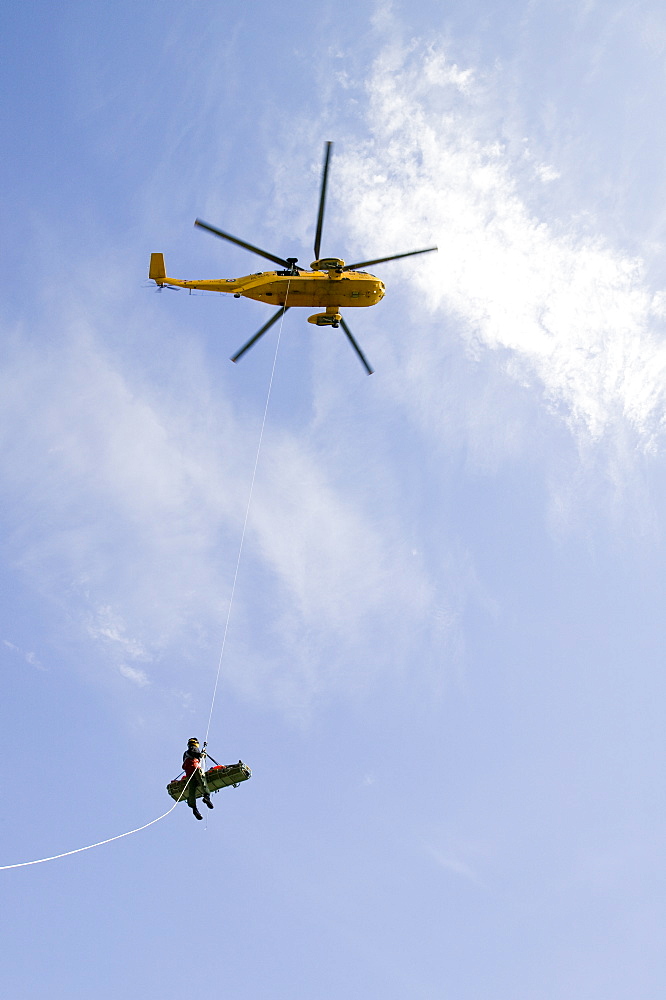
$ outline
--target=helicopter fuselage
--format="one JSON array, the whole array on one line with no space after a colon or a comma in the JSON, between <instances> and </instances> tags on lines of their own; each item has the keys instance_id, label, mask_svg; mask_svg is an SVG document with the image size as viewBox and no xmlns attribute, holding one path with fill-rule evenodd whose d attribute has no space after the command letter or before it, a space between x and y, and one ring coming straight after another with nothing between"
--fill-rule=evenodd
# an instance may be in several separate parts
<instances>
[{"instance_id":1,"label":"helicopter fuselage","mask_svg":"<svg viewBox=\"0 0 666 1000\"><path fill-rule=\"evenodd\" d=\"M276 271L260 272L235 279L183 280L164 276L157 279L157 283L186 288L226 293L249 298L276 306L328 308L333 307L341 308L370 306L378 303L384 297L385 285L380 279L366 272L347 271L342 273L299 270L295 274L289 271Z\"/></svg>"}]
</instances>

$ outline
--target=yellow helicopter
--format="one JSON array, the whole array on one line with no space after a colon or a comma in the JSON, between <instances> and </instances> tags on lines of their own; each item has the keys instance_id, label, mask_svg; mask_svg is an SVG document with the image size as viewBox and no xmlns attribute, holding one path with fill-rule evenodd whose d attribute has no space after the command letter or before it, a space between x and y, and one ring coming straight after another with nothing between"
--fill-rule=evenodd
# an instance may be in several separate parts
<instances>
[{"instance_id":1,"label":"yellow helicopter","mask_svg":"<svg viewBox=\"0 0 666 1000\"><path fill-rule=\"evenodd\" d=\"M158 285L230 293L238 298L242 296L261 301L278 307L269 320L231 359L235 363L292 307L324 308L325 312L316 313L308 318L308 322L321 326L341 327L368 373L373 371L340 313L341 307L362 307L374 305L384 297L385 285L380 279L359 269L381 263L437 250L433 247L350 264L336 257L320 258L321 241L329 167L333 143L328 141L325 148L314 248L314 259L309 270L297 266L298 258L282 258L235 237L199 219L194 224L219 237L280 265L282 269L257 273L234 279L181 280L167 277L163 253L151 253L149 276Z\"/></svg>"}]
</instances>

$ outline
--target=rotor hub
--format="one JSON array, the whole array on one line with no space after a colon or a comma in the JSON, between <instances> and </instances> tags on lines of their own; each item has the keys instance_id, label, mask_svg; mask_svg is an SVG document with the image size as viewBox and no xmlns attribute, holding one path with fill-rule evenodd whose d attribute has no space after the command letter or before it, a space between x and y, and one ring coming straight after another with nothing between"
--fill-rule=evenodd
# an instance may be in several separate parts
<instances>
[{"instance_id":1,"label":"rotor hub","mask_svg":"<svg viewBox=\"0 0 666 1000\"><path fill-rule=\"evenodd\" d=\"M311 267L312 271L334 271L341 272L345 265L345 261L338 258L322 258L312 262Z\"/></svg>"}]
</instances>

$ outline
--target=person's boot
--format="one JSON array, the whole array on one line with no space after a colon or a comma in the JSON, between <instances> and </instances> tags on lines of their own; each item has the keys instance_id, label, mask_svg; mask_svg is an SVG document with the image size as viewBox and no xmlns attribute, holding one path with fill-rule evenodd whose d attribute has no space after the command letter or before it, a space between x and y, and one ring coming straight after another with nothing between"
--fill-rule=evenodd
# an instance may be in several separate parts
<instances>
[{"instance_id":1,"label":"person's boot","mask_svg":"<svg viewBox=\"0 0 666 1000\"><path fill-rule=\"evenodd\" d=\"M209 794L203 796L203 801L209 809L213 809L214 805L211 800Z\"/></svg>"},{"instance_id":2,"label":"person's boot","mask_svg":"<svg viewBox=\"0 0 666 1000\"><path fill-rule=\"evenodd\" d=\"M196 805L192 807L193 814L194 816L197 820L202 820L203 818L202 814L199 811Z\"/></svg>"}]
</instances>

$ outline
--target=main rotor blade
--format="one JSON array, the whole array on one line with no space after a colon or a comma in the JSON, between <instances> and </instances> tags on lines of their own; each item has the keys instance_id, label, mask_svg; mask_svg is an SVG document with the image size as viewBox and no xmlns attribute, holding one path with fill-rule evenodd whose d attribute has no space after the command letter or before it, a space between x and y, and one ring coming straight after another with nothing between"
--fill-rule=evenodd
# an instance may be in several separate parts
<instances>
[{"instance_id":1,"label":"main rotor blade","mask_svg":"<svg viewBox=\"0 0 666 1000\"><path fill-rule=\"evenodd\" d=\"M358 263L345 265L342 269L343 271L354 270L380 263L411 256L430 252L437 251L438 247L433 247L389 256L382 258L364 261Z\"/></svg>"},{"instance_id":2,"label":"main rotor blade","mask_svg":"<svg viewBox=\"0 0 666 1000\"><path fill-rule=\"evenodd\" d=\"M314 247L314 254L315 260L318 260L320 255L321 241L325 204L330 156L334 142L327 141L325 145L325 153L323 166L319 206Z\"/></svg>"},{"instance_id":3,"label":"main rotor blade","mask_svg":"<svg viewBox=\"0 0 666 1000\"><path fill-rule=\"evenodd\" d=\"M236 354L231 357L231 361L236 362L269 330L272 325L286 313L290 307L286 306L281 306L274 314L264 325Z\"/></svg>"},{"instance_id":4,"label":"main rotor blade","mask_svg":"<svg viewBox=\"0 0 666 1000\"><path fill-rule=\"evenodd\" d=\"M239 239L230 234L208 224L200 219L196 219L194 225L204 229L216 236L231 242L267 259L279 264L288 269L292 266L284 259L246 242Z\"/></svg>"},{"instance_id":5,"label":"main rotor blade","mask_svg":"<svg viewBox=\"0 0 666 1000\"><path fill-rule=\"evenodd\" d=\"M340 316L340 324L355 351L366 369L368 375L372 375L373 371L363 353L354 338L349 328L344 319Z\"/></svg>"}]
</instances>

